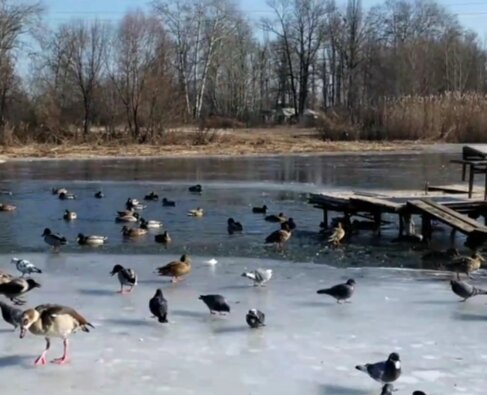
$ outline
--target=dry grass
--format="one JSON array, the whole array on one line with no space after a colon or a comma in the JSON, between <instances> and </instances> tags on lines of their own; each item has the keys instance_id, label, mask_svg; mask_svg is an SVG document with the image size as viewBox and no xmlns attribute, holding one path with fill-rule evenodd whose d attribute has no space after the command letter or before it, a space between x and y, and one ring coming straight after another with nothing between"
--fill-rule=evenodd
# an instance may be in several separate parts
<instances>
[{"instance_id":1,"label":"dry grass","mask_svg":"<svg viewBox=\"0 0 487 395\"><path fill-rule=\"evenodd\" d=\"M161 138L165 140L163 144L127 144L111 143L95 144L91 143L83 144L67 144L55 145L35 143L15 146L0 146L0 159L17 158L70 158L74 159L110 157L147 157L221 155L225 156L248 155L292 154L343 152L390 151L414 149L415 145L411 143L401 142L364 142L356 141L328 142L321 139L319 133L309 129L282 128L278 129L245 129L229 131L209 131L210 140L200 145L194 145L195 135L193 131L170 131Z\"/></svg>"}]
</instances>

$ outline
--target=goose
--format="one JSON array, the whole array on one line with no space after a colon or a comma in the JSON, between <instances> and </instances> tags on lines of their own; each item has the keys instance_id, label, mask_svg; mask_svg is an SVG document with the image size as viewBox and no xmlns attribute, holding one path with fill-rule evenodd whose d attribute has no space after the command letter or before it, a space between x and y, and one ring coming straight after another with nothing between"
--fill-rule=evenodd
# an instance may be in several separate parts
<instances>
[{"instance_id":1,"label":"goose","mask_svg":"<svg viewBox=\"0 0 487 395\"><path fill-rule=\"evenodd\" d=\"M233 233L238 233L243 231L243 227L241 223L240 222L236 222L233 218L229 218L227 221L227 230L230 235L235 234Z\"/></svg>"},{"instance_id":2,"label":"goose","mask_svg":"<svg viewBox=\"0 0 487 395\"><path fill-rule=\"evenodd\" d=\"M163 198L162 201L162 206L167 207L175 207L176 205L175 201L172 201L165 198Z\"/></svg>"},{"instance_id":3,"label":"goose","mask_svg":"<svg viewBox=\"0 0 487 395\"><path fill-rule=\"evenodd\" d=\"M79 233L77 237L77 241L79 245L97 246L102 245L109 239L105 236L93 235L84 235L83 233Z\"/></svg>"},{"instance_id":4,"label":"goose","mask_svg":"<svg viewBox=\"0 0 487 395\"><path fill-rule=\"evenodd\" d=\"M145 229L159 229L163 227L162 223L161 221L151 220L146 220L143 218L141 218L140 221L140 228Z\"/></svg>"},{"instance_id":5,"label":"goose","mask_svg":"<svg viewBox=\"0 0 487 395\"><path fill-rule=\"evenodd\" d=\"M203 209L198 207L199 208L189 210L187 214L188 216L197 217L202 217L204 215L204 211Z\"/></svg>"},{"instance_id":6,"label":"goose","mask_svg":"<svg viewBox=\"0 0 487 395\"><path fill-rule=\"evenodd\" d=\"M134 270L129 268L124 268L121 264L116 264L110 273L113 277L116 273L120 284L121 288L119 292L122 294L126 293L130 293L137 284L137 276ZM130 287L128 291L123 290L125 285Z\"/></svg>"},{"instance_id":7,"label":"goose","mask_svg":"<svg viewBox=\"0 0 487 395\"><path fill-rule=\"evenodd\" d=\"M135 238L143 236L147 234L147 230L146 229L138 228L128 228L127 226L123 226L122 230L121 228L121 232L122 232L124 237L133 238Z\"/></svg>"},{"instance_id":8,"label":"goose","mask_svg":"<svg viewBox=\"0 0 487 395\"><path fill-rule=\"evenodd\" d=\"M1 203L0 204L0 211L5 212L11 212L16 210L16 206L11 204Z\"/></svg>"},{"instance_id":9,"label":"goose","mask_svg":"<svg viewBox=\"0 0 487 395\"><path fill-rule=\"evenodd\" d=\"M172 241L170 236L168 232L166 231L161 234L159 234L155 235L155 242L166 244L171 242Z\"/></svg>"},{"instance_id":10,"label":"goose","mask_svg":"<svg viewBox=\"0 0 487 395\"><path fill-rule=\"evenodd\" d=\"M34 265L34 264L29 261L24 259L12 258L11 260L11 264L15 264L17 269L21 274L22 272L22 277L26 274L38 273L42 273L43 272Z\"/></svg>"},{"instance_id":11,"label":"goose","mask_svg":"<svg viewBox=\"0 0 487 395\"><path fill-rule=\"evenodd\" d=\"M63 219L67 221L71 221L77 219L77 213L73 211L65 210L65 212L63 216Z\"/></svg>"},{"instance_id":12,"label":"goose","mask_svg":"<svg viewBox=\"0 0 487 395\"><path fill-rule=\"evenodd\" d=\"M28 310L24 311L21 318L21 324L20 339L24 338L28 330L32 335L43 336L46 341L46 348L38 358L34 362L35 365L46 365L46 354L50 347L50 339L53 337L63 338L64 351L62 357L52 361L52 363L63 364L69 362L69 336L80 329L84 332L89 332L89 327L94 328L94 326L75 310L70 307L53 304L44 304Z\"/></svg>"},{"instance_id":13,"label":"goose","mask_svg":"<svg viewBox=\"0 0 487 395\"><path fill-rule=\"evenodd\" d=\"M149 201L158 201L159 199L159 195L152 191L147 195L144 198L144 200Z\"/></svg>"},{"instance_id":14,"label":"goose","mask_svg":"<svg viewBox=\"0 0 487 395\"><path fill-rule=\"evenodd\" d=\"M156 273L160 276L165 276L172 277L172 282L178 282L179 278L190 273L191 269L191 261L187 255L183 254L178 261L174 261L170 262L164 266L156 269Z\"/></svg>"},{"instance_id":15,"label":"goose","mask_svg":"<svg viewBox=\"0 0 487 395\"><path fill-rule=\"evenodd\" d=\"M68 244L67 243L67 241L65 237L57 233L52 233L52 232L49 228L45 228L43 233L42 236L47 244L51 246L56 250L58 250L60 246Z\"/></svg>"},{"instance_id":16,"label":"goose","mask_svg":"<svg viewBox=\"0 0 487 395\"><path fill-rule=\"evenodd\" d=\"M258 214L266 214L268 209L266 205L261 206L263 207L254 207L252 208L252 212Z\"/></svg>"},{"instance_id":17,"label":"goose","mask_svg":"<svg viewBox=\"0 0 487 395\"><path fill-rule=\"evenodd\" d=\"M285 223L283 223L280 230L277 230L272 233L265 239L265 243L268 244L275 244L280 248L282 248L285 242L289 240L292 234L291 230L290 230L288 225Z\"/></svg>"}]
</instances>

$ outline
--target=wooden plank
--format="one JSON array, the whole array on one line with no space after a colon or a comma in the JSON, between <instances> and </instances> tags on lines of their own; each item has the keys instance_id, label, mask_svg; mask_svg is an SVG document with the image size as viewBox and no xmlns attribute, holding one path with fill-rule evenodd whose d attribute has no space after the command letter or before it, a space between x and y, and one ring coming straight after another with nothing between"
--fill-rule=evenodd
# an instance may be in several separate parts
<instances>
[{"instance_id":1,"label":"wooden plank","mask_svg":"<svg viewBox=\"0 0 487 395\"><path fill-rule=\"evenodd\" d=\"M429 185L427 186L427 190L431 192L443 192L449 194L467 194L468 192L468 186L460 184L451 184L449 185ZM473 192L475 193L479 193L483 192L483 188L476 186L474 186Z\"/></svg>"},{"instance_id":2,"label":"wooden plank","mask_svg":"<svg viewBox=\"0 0 487 395\"><path fill-rule=\"evenodd\" d=\"M355 208L359 209L364 206L371 210L378 209L383 211L392 212L398 212L405 205L403 204L397 203L390 200L364 196L354 196L349 199Z\"/></svg>"}]
</instances>

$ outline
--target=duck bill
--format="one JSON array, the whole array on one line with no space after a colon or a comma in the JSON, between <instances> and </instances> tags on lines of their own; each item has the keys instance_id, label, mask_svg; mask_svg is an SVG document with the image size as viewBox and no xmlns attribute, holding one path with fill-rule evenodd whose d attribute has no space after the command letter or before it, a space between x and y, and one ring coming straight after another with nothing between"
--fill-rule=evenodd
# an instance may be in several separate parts
<instances>
[{"instance_id":1,"label":"duck bill","mask_svg":"<svg viewBox=\"0 0 487 395\"><path fill-rule=\"evenodd\" d=\"M26 328L22 326L20 330L20 339L24 338L27 332L27 329Z\"/></svg>"}]
</instances>

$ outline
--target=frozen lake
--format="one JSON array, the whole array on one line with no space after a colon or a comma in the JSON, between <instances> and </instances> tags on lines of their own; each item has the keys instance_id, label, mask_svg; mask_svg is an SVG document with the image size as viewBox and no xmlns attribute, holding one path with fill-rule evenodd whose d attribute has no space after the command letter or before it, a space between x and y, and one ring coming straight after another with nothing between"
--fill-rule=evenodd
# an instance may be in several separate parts
<instances>
[{"instance_id":1,"label":"frozen lake","mask_svg":"<svg viewBox=\"0 0 487 395\"><path fill-rule=\"evenodd\" d=\"M213 267L203 264L209 257L193 257L193 272L176 286L151 274L155 268L173 259L176 255L40 254L17 254L30 259L45 271L36 277L43 287L28 294L28 307L43 303L65 304L76 308L97 327L90 334L78 333L72 337L72 363L66 366L33 367L33 360L43 349L45 340L30 334L21 341L2 320L0 324L0 380L4 394L44 394L48 393L79 394L147 393L188 394L265 394L380 395L380 386L362 373L354 370L355 364L383 360L392 350L400 353L403 364L403 374L397 382L398 395L421 389L429 395L484 394L487 387L486 296L462 303L450 292L447 274L407 270L368 268L337 269L323 265L271 260L217 257L219 263ZM352 304L338 305L324 295L317 295L316 290L345 280L352 277L358 282ZM133 294L125 296L115 294L119 283L108 274L115 262L133 268L139 273L139 284ZM169 325L162 325L151 319L147 305L157 287L161 287L169 304ZM233 312L227 317L212 317L197 296L208 293L220 293L229 300ZM254 288L240 273L257 267L272 268L275 276L265 288ZM256 330L248 329L244 317L249 308L257 308L266 313L267 327ZM8 254L0 258L0 269L14 271ZM61 342L56 339L48 357L58 357L62 352ZM487 281L479 273L474 284L487 286Z\"/></svg>"}]
</instances>

